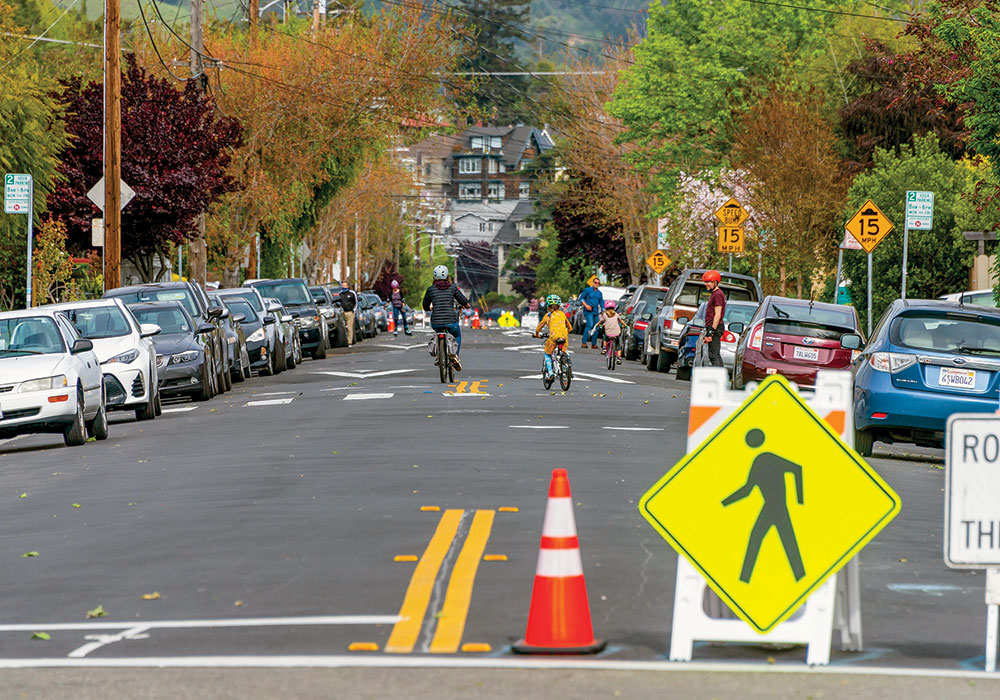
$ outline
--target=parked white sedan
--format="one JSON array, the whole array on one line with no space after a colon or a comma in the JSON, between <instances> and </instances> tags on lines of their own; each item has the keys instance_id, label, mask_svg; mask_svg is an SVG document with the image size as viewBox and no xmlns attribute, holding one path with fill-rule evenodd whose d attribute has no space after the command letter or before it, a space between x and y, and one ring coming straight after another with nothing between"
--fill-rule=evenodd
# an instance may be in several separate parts
<instances>
[{"instance_id":1,"label":"parked white sedan","mask_svg":"<svg viewBox=\"0 0 1000 700\"><path fill-rule=\"evenodd\" d=\"M89 435L99 440L107 439L108 429L102 382L103 375L91 341L83 338L62 314L49 308L0 313L0 439L28 433L62 433L66 445L83 445Z\"/></svg>"}]
</instances>

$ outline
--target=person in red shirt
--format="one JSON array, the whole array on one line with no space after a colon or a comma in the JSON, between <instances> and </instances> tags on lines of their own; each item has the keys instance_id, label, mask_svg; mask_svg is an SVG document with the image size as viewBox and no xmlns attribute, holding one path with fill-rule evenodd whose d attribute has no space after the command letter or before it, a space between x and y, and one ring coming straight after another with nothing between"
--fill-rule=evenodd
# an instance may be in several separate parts
<instances>
[{"instance_id":1,"label":"person in red shirt","mask_svg":"<svg viewBox=\"0 0 1000 700\"><path fill-rule=\"evenodd\" d=\"M724 365L721 356L721 345L722 335L725 329L723 324L726 302L725 295L719 287L721 280L721 274L715 270L709 270L702 275L702 280L710 294L706 309L705 340L708 344L709 360L712 366L723 367Z\"/></svg>"}]
</instances>

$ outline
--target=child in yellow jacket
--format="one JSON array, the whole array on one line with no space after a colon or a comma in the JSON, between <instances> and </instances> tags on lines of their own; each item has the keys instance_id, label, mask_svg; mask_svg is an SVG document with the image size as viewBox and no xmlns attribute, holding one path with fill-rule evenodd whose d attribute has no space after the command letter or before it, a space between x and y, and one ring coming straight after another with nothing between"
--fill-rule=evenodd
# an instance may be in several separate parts
<instances>
[{"instance_id":1,"label":"child in yellow jacket","mask_svg":"<svg viewBox=\"0 0 1000 700\"><path fill-rule=\"evenodd\" d=\"M546 297L547 313L540 321L534 333L536 338L547 324L549 328L549 335L544 346L546 373L553 374L552 353L556 346L556 341L566 342L572 327L562 307L561 298L557 295L551 294Z\"/></svg>"}]
</instances>

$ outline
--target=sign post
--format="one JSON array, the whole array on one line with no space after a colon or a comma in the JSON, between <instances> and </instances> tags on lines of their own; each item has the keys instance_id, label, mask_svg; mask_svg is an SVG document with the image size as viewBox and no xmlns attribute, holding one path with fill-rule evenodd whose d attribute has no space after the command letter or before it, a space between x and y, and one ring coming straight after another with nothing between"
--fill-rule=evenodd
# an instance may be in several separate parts
<instances>
[{"instance_id":1,"label":"sign post","mask_svg":"<svg viewBox=\"0 0 1000 700\"><path fill-rule=\"evenodd\" d=\"M4 180L4 212L12 214L27 214L27 247L26 288L26 308L30 309L32 305L33 229L33 177L28 174L22 174L6 173Z\"/></svg>"},{"instance_id":2,"label":"sign post","mask_svg":"<svg viewBox=\"0 0 1000 700\"><path fill-rule=\"evenodd\" d=\"M872 200L868 199L848 221L844 226L847 231L868 254L867 314L868 318L867 323L869 337L872 329L872 252L885 237L893 230L894 226L875 204Z\"/></svg>"},{"instance_id":3,"label":"sign post","mask_svg":"<svg viewBox=\"0 0 1000 700\"><path fill-rule=\"evenodd\" d=\"M996 671L998 626L1000 599L1000 505L995 496L1000 486L1000 417L994 414L977 413L973 414L952 414L947 423L945 488L944 557L946 565L952 568L986 569L985 599L987 614L985 657L985 671ZM958 380L975 383L976 370L952 369Z\"/></svg>"},{"instance_id":4,"label":"sign post","mask_svg":"<svg viewBox=\"0 0 1000 700\"><path fill-rule=\"evenodd\" d=\"M908 254L908 233L910 229L927 230L932 229L934 202L934 193L927 191L906 191L906 202L903 249L902 267L901 298L906 299L907 264Z\"/></svg>"}]
</instances>

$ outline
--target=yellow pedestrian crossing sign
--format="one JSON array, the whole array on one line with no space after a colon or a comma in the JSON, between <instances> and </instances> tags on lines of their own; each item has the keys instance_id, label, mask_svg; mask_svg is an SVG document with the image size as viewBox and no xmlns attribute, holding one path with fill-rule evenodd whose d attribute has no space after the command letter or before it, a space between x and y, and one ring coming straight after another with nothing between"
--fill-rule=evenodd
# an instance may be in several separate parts
<instances>
[{"instance_id":1,"label":"yellow pedestrian crossing sign","mask_svg":"<svg viewBox=\"0 0 1000 700\"><path fill-rule=\"evenodd\" d=\"M677 552L689 560L727 605L758 632L765 633L792 615L825 580L839 570L900 512L900 499L884 480L817 415L780 374L771 376L702 443L667 472L640 500L640 512Z\"/></svg>"}]
</instances>

